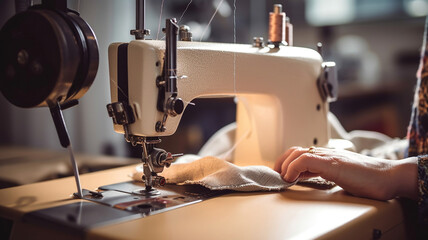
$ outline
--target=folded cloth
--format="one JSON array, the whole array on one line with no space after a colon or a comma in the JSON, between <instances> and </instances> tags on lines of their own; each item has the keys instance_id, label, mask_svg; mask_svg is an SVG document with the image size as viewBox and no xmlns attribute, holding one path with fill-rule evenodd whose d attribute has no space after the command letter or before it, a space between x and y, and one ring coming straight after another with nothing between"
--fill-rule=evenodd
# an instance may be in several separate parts
<instances>
[{"instance_id":1,"label":"folded cloth","mask_svg":"<svg viewBox=\"0 0 428 240\"><path fill-rule=\"evenodd\" d=\"M266 166L249 166L241 167L221 159L214 157L205 157L189 163L180 163L171 165L169 168L165 168L161 175L165 178L167 183L180 184L198 184L203 186L212 190L221 190L250 191L277 191L285 189L293 185L297 182L289 183L283 181L279 173ZM133 179L141 181L143 172L142 168L140 165L133 175Z\"/></svg>"},{"instance_id":2,"label":"folded cloth","mask_svg":"<svg viewBox=\"0 0 428 240\"><path fill-rule=\"evenodd\" d=\"M326 180L323 178L319 176L318 177L314 177L306 179L299 180L299 184L305 185L307 186L309 185L315 187L321 187L327 189L329 189L335 187L336 185L334 182Z\"/></svg>"}]
</instances>

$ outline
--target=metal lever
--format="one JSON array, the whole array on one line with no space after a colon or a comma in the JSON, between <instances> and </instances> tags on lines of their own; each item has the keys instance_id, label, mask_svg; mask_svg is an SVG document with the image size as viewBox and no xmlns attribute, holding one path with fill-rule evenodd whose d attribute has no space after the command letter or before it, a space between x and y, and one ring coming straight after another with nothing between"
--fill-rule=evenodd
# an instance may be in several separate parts
<instances>
[{"instance_id":1,"label":"metal lever","mask_svg":"<svg viewBox=\"0 0 428 240\"><path fill-rule=\"evenodd\" d=\"M78 197L81 198L83 197L78 168L77 164L75 160L67 129L64 120L63 116L59 102L56 102L56 104L53 104L50 108L51 115L53 119L60 142L63 147L68 149L70 157L70 159L74 174L77 190Z\"/></svg>"},{"instance_id":2,"label":"metal lever","mask_svg":"<svg viewBox=\"0 0 428 240\"><path fill-rule=\"evenodd\" d=\"M338 85L337 70L335 62L323 62L322 65L323 71L317 83L320 94L323 100L324 101L333 102L337 100L338 94Z\"/></svg>"},{"instance_id":3,"label":"metal lever","mask_svg":"<svg viewBox=\"0 0 428 240\"><path fill-rule=\"evenodd\" d=\"M157 85L159 89L157 107L159 111L164 113L162 120L157 122L155 128L157 132L165 132L165 123L168 117L169 116L174 117L181 114L184 110L184 103L182 99L178 97L177 80L177 43L178 31L179 27L176 23L176 18L171 19L166 19L166 27L164 30L166 34L166 47L164 60L163 75L157 81Z\"/></svg>"},{"instance_id":4,"label":"metal lever","mask_svg":"<svg viewBox=\"0 0 428 240\"><path fill-rule=\"evenodd\" d=\"M121 102L114 102L116 103L107 104L107 110L109 115L112 119L114 124L123 125L125 125L130 124L135 122L135 118L133 113L132 108L126 105Z\"/></svg>"},{"instance_id":5,"label":"metal lever","mask_svg":"<svg viewBox=\"0 0 428 240\"><path fill-rule=\"evenodd\" d=\"M166 26L165 30L166 34L166 51L164 71L165 88L165 92L172 95L177 93L177 61L176 57L177 53L177 39L179 26L176 23L176 18L166 19ZM166 99L170 97L171 96L166 96Z\"/></svg>"}]
</instances>

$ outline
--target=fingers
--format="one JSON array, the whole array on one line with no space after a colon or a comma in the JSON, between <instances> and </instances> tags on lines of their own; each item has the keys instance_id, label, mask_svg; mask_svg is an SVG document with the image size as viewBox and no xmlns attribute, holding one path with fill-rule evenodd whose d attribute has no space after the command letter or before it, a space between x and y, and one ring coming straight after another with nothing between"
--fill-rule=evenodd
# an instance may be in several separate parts
<instances>
[{"instance_id":1,"label":"fingers","mask_svg":"<svg viewBox=\"0 0 428 240\"><path fill-rule=\"evenodd\" d=\"M284 180L288 182L292 182L296 181L299 177L304 178L319 176L328 179L333 179L334 172L337 172L337 169L333 167L335 165L332 163L336 161L333 158L306 153L300 156L290 163L288 167L286 172L281 173Z\"/></svg>"},{"instance_id":2,"label":"fingers","mask_svg":"<svg viewBox=\"0 0 428 240\"><path fill-rule=\"evenodd\" d=\"M296 147L292 147L289 149L281 156L277 159L274 166L274 170L278 172L279 173L285 173L287 170L288 165L295 159L299 157L301 155L305 153L308 153L309 148L305 148L294 146Z\"/></svg>"},{"instance_id":3,"label":"fingers","mask_svg":"<svg viewBox=\"0 0 428 240\"><path fill-rule=\"evenodd\" d=\"M281 167L283 163L292 152L300 148L298 147L291 147L291 148L287 150L284 154L277 159L274 166L274 170L279 173L281 173Z\"/></svg>"},{"instance_id":4,"label":"fingers","mask_svg":"<svg viewBox=\"0 0 428 240\"><path fill-rule=\"evenodd\" d=\"M287 171L287 169L291 162L292 162L303 154L308 153L308 149L306 148L298 148L296 149L290 153L284 161L281 167L281 175L284 176L284 175Z\"/></svg>"},{"instance_id":5,"label":"fingers","mask_svg":"<svg viewBox=\"0 0 428 240\"><path fill-rule=\"evenodd\" d=\"M296 147L292 147L285 152L282 156L278 158L274 166L274 170L281 174L283 179L288 182L293 182L299 178L308 178L318 176L322 175L320 174L328 175L330 162L331 158L327 156L329 149L320 148L316 148L314 153L309 153L309 148Z\"/></svg>"}]
</instances>

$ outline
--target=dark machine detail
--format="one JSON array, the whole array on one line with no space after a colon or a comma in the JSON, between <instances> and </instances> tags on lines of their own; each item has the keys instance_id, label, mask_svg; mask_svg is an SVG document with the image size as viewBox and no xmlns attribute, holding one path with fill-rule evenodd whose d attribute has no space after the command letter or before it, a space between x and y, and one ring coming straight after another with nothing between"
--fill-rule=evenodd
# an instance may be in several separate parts
<instances>
[{"instance_id":1,"label":"dark machine detail","mask_svg":"<svg viewBox=\"0 0 428 240\"><path fill-rule=\"evenodd\" d=\"M172 154L162 149L154 147L161 141L159 137L152 137L136 136L129 134L129 125L135 121L135 117L132 108L129 104L128 94L127 49L128 44L121 44L118 49L117 70L118 68L118 102L112 103L107 105L107 109L110 117L112 117L114 124L123 126L125 134L125 139L132 144L142 146L142 159L144 171L143 181L145 182L145 189L141 192L147 195L157 195L161 193L152 187L165 185L166 181L162 176L158 176L158 173L162 172L165 167L169 167L174 159L183 154ZM166 38L165 42L166 46L162 75L156 79L156 84L158 88L158 100L157 105L158 111L163 113L163 117L153 127L159 132L165 131L165 123L169 117L174 117L183 113L184 109L184 102L178 97L177 80L177 41L179 29L175 19L167 19L165 28Z\"/></svg>"},{"instance_id":2,"label":"dark machine detail","mask_svg":"<svg viewBox=\"0 0 428 240\"><path fill-rule=\"evenodd\" d=\"M0 90L7 100L17 106L26 108L39 107L49 107L61 144L65 148L69 149L76 180L78 195L82 196L77 166L75 162L66 126L63 117L62 110L76 105L78 101L88 90L95 78L98 68L99 59L97 39L90 26L78 15L80 13L67 9L67 0L43 0L40 5L29 6L29 1L19 6L18 13L6 22L0 32Z\"/></svg>"}]
</instances>

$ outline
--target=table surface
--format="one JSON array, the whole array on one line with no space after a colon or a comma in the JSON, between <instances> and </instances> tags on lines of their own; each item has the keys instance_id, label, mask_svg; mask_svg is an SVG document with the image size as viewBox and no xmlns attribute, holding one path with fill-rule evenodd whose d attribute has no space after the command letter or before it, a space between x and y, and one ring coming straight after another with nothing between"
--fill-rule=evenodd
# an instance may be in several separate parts
<instances>
[{"instance_id":1,"label":"table surface","mask_svg":"<svg viewBox=\"0 0 428 240\"><path fill-rule=\"evenodd\" d=\"M346 237L371 238L374 229L379 229L386 232L399 225L403 225L403 217L401 205L397 200L385 201L378 201L350 196L337 186L331 189L323 190L296 185L282 192L233 193L148 217L91 229L87 234L88 239L122 238L133 239L149 238L156 239L181 239L185 238L196 239L285 239L342 238ZM0 190L0 216L14 220L19 220L22 215L31 211L85 200L72 199L71 194L76 191L74 177L65 178L30 184ZM136 165L123 167L91 173L81 175L82 188L94 190L99 186L131 180L129 176Z\"/></svg>"},{"instance_id":2,"label":"table surface","mask_svg":"<svg viewBox=\"0 0 428 240\"><path fill-rule=\"evenodd\" d=\"M74 174L70 163L69 154L66 149L59 150L55 150L32 148L20 146L0 146L0 186L4 183L9 183L8 186L16 186L54 179L60 176L70 176ZM75 157L81 173L96 170L100 170L134 164L142 161L136 158L131 158L104 156L75 153Z\"/></svg>"}]
</instances>

